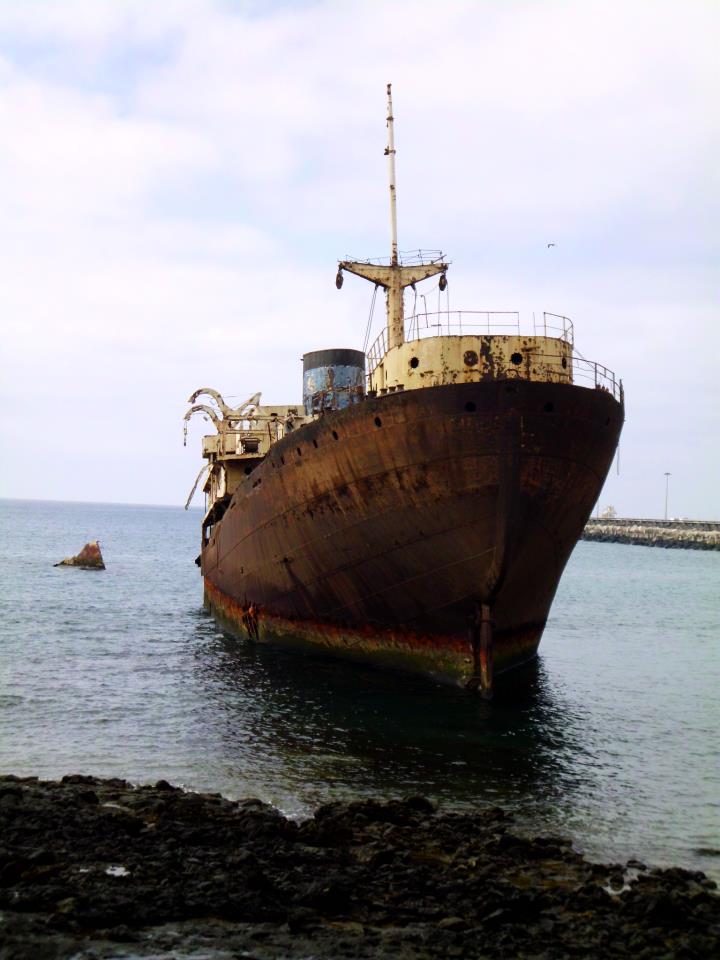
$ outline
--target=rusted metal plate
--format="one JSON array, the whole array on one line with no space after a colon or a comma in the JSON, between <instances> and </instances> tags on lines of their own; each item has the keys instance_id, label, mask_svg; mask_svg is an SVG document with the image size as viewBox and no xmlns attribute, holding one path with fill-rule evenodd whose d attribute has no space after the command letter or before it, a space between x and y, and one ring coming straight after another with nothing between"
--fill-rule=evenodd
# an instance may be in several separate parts
<instances>
[{"instance_id":1,"label":"rusted metal plate","mask_svg":"<svg viewBox=\"0 0 720 960\"><path fill-rule=\"evenodd\" d=\"M306 618L299 620L275 615L255 605L239 603L205 580L205 604L216 618L227 630L251 641L276 644L291 649L320 651L354 661L406 672L418 673L444 683L464 687L471 686L476 674L471 647L466 638L407 629L333 623ZM530 661L536 652L542 631L542 625L535 625L502 638L495 654L492 667L488 666L486 653L485 668L500 674L519 664Z\"/></svg>"},{"instance_id":2,"label":"rusted metal plate","mask_svg":"<svg viewBox=\"0 0 720 960\"><path fill-rule=\"evenodd\" d=\"M306 417L342 409L362 401L365 391L365 355L362 351L347 349L328 349L308 353L303 356L303 400Z\"/></svg>"}]
</instances>

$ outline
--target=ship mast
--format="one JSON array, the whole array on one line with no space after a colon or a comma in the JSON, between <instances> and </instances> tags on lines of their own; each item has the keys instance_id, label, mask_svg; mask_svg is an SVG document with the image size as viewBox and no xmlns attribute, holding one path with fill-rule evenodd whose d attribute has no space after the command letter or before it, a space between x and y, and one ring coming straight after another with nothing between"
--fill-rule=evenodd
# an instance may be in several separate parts
<instances>
[{"instance_id":1,"label":"ship mast","mask_svg":"<svg viewBox=\"0 0 720 960\"><path fill-rule=\"evenodd\" d=\"M448 264L439 260L425 263L421 257L415 258L417 262L412 265L402 265L398 254L396 188L394 130L391 84L387 83L387 118L388 144L385 150L388 162L390 201L391 256L389 265L376 263L346 260L340 261L336 283L338 287L342 286L342 271L345 270L383 287L386 291L388 349L399 346L404 342L404 288L432 276L442 273L441 282L443 287Z\"/></svg>"},{"instance_id":2,"label":"ship mast","mask_svg":"<svg viewBox=\"0 0 720 960\"><path fill-rule=\"evenodd\" d=\"M394 267L398 265L397 218L395 163L394 130L394 119L392 111L392 101L391 84L387 84L388 114L387 118L388 142L385 152L388 157L390 202L391 242L392 255L391 262Z\"/></svg>"}]
</instances>

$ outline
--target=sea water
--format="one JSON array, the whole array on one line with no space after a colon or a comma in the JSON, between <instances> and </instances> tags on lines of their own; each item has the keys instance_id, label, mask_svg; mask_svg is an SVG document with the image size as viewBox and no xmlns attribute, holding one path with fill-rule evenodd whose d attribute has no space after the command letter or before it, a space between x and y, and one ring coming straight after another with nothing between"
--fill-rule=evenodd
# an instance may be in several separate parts
<instances>
[{"instance_id":1,"label":"sea water","mask_svg":"<svg viewBox=\"0 0 720 960\"><path fill-rule=\"evenodd\" d=\"M225 635L202 609L202 585L197 565L200 513L176 508L0 500L0 770L50 779L77 772L150 783L163 778L192 790L220 791L230 797L256 796L300 817L327 800L426 794L446 808L478 809L497 803L514 813L521 829L567 835L593 860L624 860L635 856L650 864L699 868L720 878L720 553L579 542L564 574L540 648L538 665L515 695L488 702L427 681L247 643ZM108 570L86 571L52 564L99 537Z\"/></svg>"}]
</instances>

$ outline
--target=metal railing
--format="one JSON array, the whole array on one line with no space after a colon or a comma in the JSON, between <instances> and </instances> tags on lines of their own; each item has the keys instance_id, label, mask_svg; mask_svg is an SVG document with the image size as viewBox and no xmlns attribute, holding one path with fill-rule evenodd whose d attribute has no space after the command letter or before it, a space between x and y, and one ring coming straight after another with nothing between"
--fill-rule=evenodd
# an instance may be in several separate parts
<instances>
[{"instance_id":1,"label":"metal railing","mask_svg":"<svg viewBox=\"0 0 720 960\"><path fill-rule=\"evenodd\" d=\"M540 320L533 314L532 327L521 322L520 312L514 311L491 311L459 310L416 313L405 319L405 342L438 336L529 335L560 339L574 346L574 329L571 319L544 311ZM387 352L387 331L384 327L367 352L368 374L372 374Z\"/></svg>"},{"instance_id":2,"label":"metal railing","mask_svg":"<svg viewBox=\"0 0 720 960\"><path fill-rule=\"evenodd\" d=\"M416 266L441 262L444 260L442 250L432 250L418 249L410 251L400 251L398 257L400 266ZM389 266L393 262L391 257L385 256L374 258L357 258L350 256L346 256L344 261L370 265Z\"/></svg>"},{"instance_id":3,"label":"metal railing","mask_svg":"<svg viewBox=\"0 0 720 960\"><path fill-rule=\"evenodd\" d=\"M616 377L613 371L601 364L573 355L570 360L567 371L562 371L563 376L556 378L561 382L573 383L580 386L591 387L608 392L621 403L625 401L622 380ZM555 379L554 374L547 379Z\"/></svg>"},{"instance_id":4,"label":"metal railing","mask_svg":"<svg viewBox=\"0 0 720 960\"><path fill-rule=\"evenodd\" d=\"M418 339L429 336L446 335L517 335L530 334L529 326L524 332L519 312L515 311L492 311L458 310L416 313L406 319L406 340ZM574 341L574 329L570 318L543 311L542 320L533 315L532 328L532 335L549 337L561 339L573 345Z\"/></svg>"},{"instance_id":5,"label":"metal railing","mask_svg":"<svg viewBox=\"0 0 720 960\"><path fill-rule=\"evenodd\" d=\"M520 314L515 311L469 311L443 311L416 313L405 320L405 339L409 341L440 335L451 336L492 334L518 335L520 331Z\"/></svg>"},{"instance_id":6,"label":"metal railing","mask_svg":"<svg viewBox=\"0 0 720 960\"><path fill-rule=\"evenodd\" d=\"M367 368L366 372L367 376L371 376L374 371L384 358L387 352L387 331L384 327L377 338L369 348L366 355L367 361Z\"/></svg>"},{"instance_id":7,"label":"metal railing","mask_svg":"<svg viewBox=\"0 0 720 960\"><path fill-rule=\"evenodd\" d=\"M572 321L567 317L548 312L543 312L542 317L542 321L536 319L533 314L533 325L536 336L543 336L561 339L566 341L572 346L574 346L574 327Z\"/></svg>"},{"instance_id":8,"label":"metal railing","mask_svg":"<svg viewBox=\"0 0 720 960\"><path fill-rule=\"evenodd\" d=\"M216 434L203 437L203 451L212 452L221 456L244 455L256 455L264 452L277 441L287 435L293 428L280 419L258 418L254 421L249 422L247 428L233 429L224 429ZM296 418L298 427L302 422L302 418Z\"/></svg>"},{"instance_id":9,"label":"metal railing","mask_svg":"<svg viewBox=\"0 0 720 960\"><path fill-rule=\"evenodd\" d=\"M495 378L510 380L518 379L573 384L587 388L600 390L610 393L620 404L624 403L624 394L622 382L614 373L602 364L588 360L575 354L540 354L531 351L527 356L527 361L515 366L510 365L502 372L497 374ZM385 337L384 331L368 351L368 377L369 379L386 354Z\"/></svg>"}]
</instances>

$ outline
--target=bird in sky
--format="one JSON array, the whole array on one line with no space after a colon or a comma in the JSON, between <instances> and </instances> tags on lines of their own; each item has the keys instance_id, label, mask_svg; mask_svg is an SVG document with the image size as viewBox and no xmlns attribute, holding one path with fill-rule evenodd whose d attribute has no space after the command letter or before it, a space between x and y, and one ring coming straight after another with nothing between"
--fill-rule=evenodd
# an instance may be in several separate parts
<instances>
[{"instance_id":1,"label":"bird in sky","mask_svg":"<svg viewBox=\"0 0 720 960\"><path fill-rule=\"evenodd\" d=\"M549 243L547 245L548 248L552 247L554 247L557 245L553 242Z\"/></svg>"}]
</instances>

